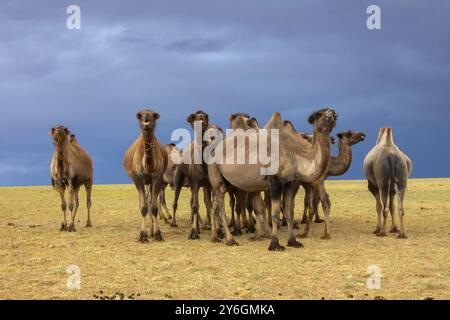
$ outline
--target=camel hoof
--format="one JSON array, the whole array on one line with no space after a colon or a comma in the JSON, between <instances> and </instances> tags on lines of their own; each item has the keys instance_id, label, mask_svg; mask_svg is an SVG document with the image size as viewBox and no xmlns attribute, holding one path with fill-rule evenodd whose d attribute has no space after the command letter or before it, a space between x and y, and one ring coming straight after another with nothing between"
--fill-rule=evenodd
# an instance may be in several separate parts
<instances>
[{"instance_id":1,"label":"camel hoof","mask_svg":"<svg viewBox=\"0 0 450 320\"><path fill-rule=\"evenodd\" d=\"M278 238L274 237L271 237L271 242L268 249L270 251L284 251L285 249L285 247L281 246L279 243L279 242Z\"/></svg>"},{"instance_id":2,"label":"camel hoof","mask_svg":"<svg viewBox=\"0 0 450 320\"><path fill-rule=\"evenodd\" d=\"M300 223L301 224L306 224L307 222L307 218L302 218L302 219Z\"/></svg>"},{"instance_id":3,"label":"camel hoof","mask_svg":"<svg viewBox=\"0 0 450 320\"><path fill-rule=\"evenodd\" d=\"M76 229L74 224L70 224L68 228L68 231L71 232L76 232Z\"/></svg>"},{"instance_id":4,"label":"camel hoof","mask_svg":"<svg viewBox=\"0 0 450 320\"><path fill-rule=\"evenodd\" d=\"M190 236L189 234L188 240L195 240L200 239L199 233L197 229L192 228L191 231Z\"/></svg>"},{"instance_id":5,"label":"camel hoof","mask_svg":"<svg viewBox=\"0 0 450 320\"><path fill-rule=\"evenodd\" d=\"M154 233L153 237L155 241L164 241L163 237L162 239L161 231L159 229L158 231Z\"/></svg>"},{"instance_id":6,"label":"camel hoof","mask_svg":"<svg viewBox=\"0 0 450 320\"><path fill-rule=\"evenodd\" d=\"M294 222L293 225L293 229L300 229L298 222Z\"/></svg>"},{"instance_id":7,"label":"camel hoof","mask_svg":"<svg viewBox=\"0 0 450 320\"><path fill-rule=\"evenodd\" d=\"M67 231L68 229L67 224L63 223L62 222L60 229L60 231Z\"/></svg>"},{"instance_id":8,"label":"camel hoof","mask_svg":"<svg viewBox=\"0 0 450 320\"><path fill-rule=\"evenodd\" d=\"M281 224L279 225L283 226L287 226L287 220L286 219L282 219Z\"/></svg>"},{"instance_id":9,"label":"camel hoof","mask_svg":"<svg viewBox=\"0 0 450 320\"><path fill-rule=\"evenodd\" d=\"M409 238L405 235L407 234L402 233L404 234L400 233L397 237L397 239L406 239Z\"/></svg>"},{"instance_id":10,"label":"camel hoof","mask_svg":"<svg viewBox=\"0 0 450 320\"><path fill-rule=\"evenodd\" d=\"M386 232L385 231L381 231L377 233L377 236L380 237L386 237Z\"/></svg>"},{"instance_id":11,"label":"camel hoof","mask_svg":"<svg viewBox=\"0 0 450 320\"><path fill-rule=\"evenodd\" d=\"M287 246L290 247L296 248L300 248L304 247L302 243L298 242L295 238L293 239L288 239Z\"/></svg>"},{"instance_id":12,"label":"camel hoof","mask_svg":"<svg viewBox=\"0 0 450 320\"><path fill-rule=\"evenodd\" d=\"M229 239L231 240L227 240L226 243L227 246L236 246L240 245L233 239Z\"/></svg>"},{"instance_id":13,"label":"camel hoof","mask_svg":"<svg viewBox=\"0 0 450 320\"><path fill-rule=\"evenodd\" d=\"M246 229L246 233L255 233L256 231L255 227L253 226L251 226Z\"/></svg>"},{"instance_id":14,"label":"camel hoof","mask_svg":"<svg viewBox=\"0 0 450 320\"><path fill-rule=\"evenodd\" d=\"M314 223L323 223L324 221L325 220L318 218L320 219L316 219L315 218Z\"/></svg>"},{"instance_id":15,"label":"camel hoof","mask_svg":"<svg viewBox=\"0 0 450 320\"><path fill-rule=\"evenodd\" d=\"M303 234L299 234L298 237L301 238L307 238L307 235L309 234L305 233L301 233Z\"/></svg>"},{"instance_id":16,"label":"camel hoof","mask_svg":"<svg viewBox=\"0 0 450 320\"><path fill-rule=\"evenodd\" d=\"M396 227L397 226L393 227L390 229L390 233L398 233L401 231Z\"/></svg>"},{"instance_id":17,"label":"camel hoof","mask_svg":"<svg viewBox=\"0 0 450 320\"><path fill-rule=\"evenodd\" d=\"M371 233L376 234L378 234L381 230L381 228L377 228Z\"/></svg>"},{"instance_id":18,"label":"camel hoof","mask_svg":"<svg viewBox=\"0 0 450 320\"><path fill-rule=\"evenodd\" d=\"M242 235L242 230L237 228L234 228L232 232L230 233L235 236L239 236Z\"/></svg>"},{"instance_id":19,"label":"camel hoof","mask_svg":"<svg viewBox=\"0 0 450 320\"><path fill-rule=\"evenodd\" d=\"M146 232L142 231L140 232L139 241L141 243L146 243L150 242L148 240L148 234Z\"/></svg>"},{"instance_id":20,"label":"camel hoof","mask_svg":"<svg viewBox=\"0 0 450 320\"><path fill-rule=\"evenodd\" d=\"M84 227L88 228L92 227L92 225L91 221L87 221L86 226Z\"/></svg>"},{"instance_id":21,"label":"camel hoof","mask_svg":"<svg viewBox=\"0 0 450 320\"><path fill-rule=\"evenodd\" d=\"M321 239L326 240L331 239L331 237L329 233L324 234L321 238Z\"/></svg>"},{"instance_id":22,"label":"camel hoof","mask_svg":"<svg viewBox=\"0 0 450 320\"><path fill-rule=\"evenodd\" d=\"M179 227L178 226L176 223L176 221L175 223L173 219L171 223L170 222L170 227L175 228Z\"/></svg>"}]
</instances>

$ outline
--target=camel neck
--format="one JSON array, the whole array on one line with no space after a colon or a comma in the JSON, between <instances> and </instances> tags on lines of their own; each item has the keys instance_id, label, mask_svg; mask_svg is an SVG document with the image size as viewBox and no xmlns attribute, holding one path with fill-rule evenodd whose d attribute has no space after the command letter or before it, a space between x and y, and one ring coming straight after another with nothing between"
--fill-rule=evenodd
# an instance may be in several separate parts
<instances>
[{"instance_id":1,"label":"camel neck","mask_svg":"<svg viewBox=\"0 0 450 320\"><path fill-rule=\"evenodd\" d=\"M351 146L346 143L339 141L339 153L337 157L332 157L328 171L328 175L331 176L339 176L347 172L351 164L352 160L352 153Z\"/></svg>"},{"instance_id":2,"label":"camel neck","mask_svg":"<svg viewBox=\"0 0 450 320\"><path fill-rule=\"evenodd\" d=\"M67 160L67 155L70 145L70 144L67 138L63 139L65 140L59 142L55 142L55 153L57 164L57 175L59 179L63 179L64 175L65 167L65 163Z\"/></svg>"},{"instance_id":3,"label":"camel neck","mask_svg":"<svg viewBox=\"0 0 450 320\"><path fill-rule=\"evenodd\" d=\"M147 131L143 130L142 133L143 144L145 163L150 171L151 171L154 166L154 159L155 139L156 141L153 131Z\"/></svg>"}]
</instances>

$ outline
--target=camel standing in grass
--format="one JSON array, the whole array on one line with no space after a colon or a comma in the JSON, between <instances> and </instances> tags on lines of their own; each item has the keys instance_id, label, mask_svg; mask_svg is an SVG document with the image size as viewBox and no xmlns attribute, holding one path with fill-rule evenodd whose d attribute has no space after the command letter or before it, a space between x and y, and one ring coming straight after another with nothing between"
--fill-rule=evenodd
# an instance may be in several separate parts
<instances>
[{"instance_id":1,"label":"camel standing in grass","mask_svg":"<svg viewBox=\"0 0 450 320\"><path fill-rule=\"evenodd\" d=\"M412 171L412 161L395 145L391 128L380 128L379 135L376 144L368 153L364 161L364 172L367 178L369 191L372 193L376 200L376 208L378 216L377 226L374 232L379 237L386 236L386 224L389 209L391 214L392 222L390 232L399 232L398 238L407 238L404 228L403 222L404 212L403 202L407 186L407 181ZM394 217L395 215L394 198L396 194L398 198L398 212L400 220L400 230L398 230ZM383 224L380 220L383 213Z\"/></svg>"},{"instance_id":2,"label":"camel standing in grass","mask_svg":"<svg viewBox=\"0 0 450 320\"><path fill-rule=\"evenodd\" d=\"M191 193L190 207L191 207L192 228L188 239L194 240L200 238L199 221L199 189L203 188L205 206L207 211L207 218L206 225L210 224L212 204L211 199L211 188L208 177L207 166L204 162L203 155L201 152L200 155L202 164L188 163L182 163L178 165L175 174L174 184L175 190L173 208L173 216L171 226L176 228L176 212L178 205L178 201L181 189L185 185L189 186ZM195 140L189 144L183 152L193 163L195 158L194 153L204 149L209 142L202 139L205 132L213 126L209 124L209 115L200 110L188 116L187 121L194 129L195 122L201 122L201 138L202 144L200 147Z\"/></svg>"},{"instance_id":3,"label":"camel standing in grass","mask_svg":"<svg viewBox=\"0 0 450 320\"><path fill-rule=\"evenodd\" d=\"M208 172L215 196L215 204L218 208L214 212L219 216L226 233L226 245L237 245L227 226L224 202L227 182L244 191L254 193L269 190L272 212L272 232L269 250L274 251L281 251L285 248L280 245L278 237L278 227L282 193L285 188L292 189L291 182L297 180L307 182L313 182L319 179L327 170L331 156L330 134L336 123L337 115L333 109L324 109L311 114L308 120L314 127L314 145L310 144L299 135L284 124L279 113L275 113L264 128L269 130L267 148L267 154L271 154L270 148L272 136L271 129L277 130L279 137L279 144L278 171L272 175L261 175L261 169L267 167L260 163L254 164L249 163L245 164L212 164L208 166ZM292 219L288 216L288 246L297 247L302 247L302 244L296 241L292 224ZM221 150L223 145L227 145L227 139L234 139L236 136L228 136L217 146L216 151ZM213 222L212 235L212 241L218 241L216 226ZM254 138L261 147L257 133L247 135L247 142ZM244 151L245 159L249 159L250 153L256 151L246 147ZM237 154L238 145L234 144L234 154ZM286 211L290 213L291 209ZM216 218L211 220L215 222Z\"/></svg>"},{"instance_id":4,"label":"camel standing in grass","mask_svg":"<svg viewBox=\"0 0 450 320\"><path fill-rule=\"evenodd\" d=\"M340 176L347 172L352 162L352 146L364 140L366 135L362 132L354 132L350 131L338 133L337 136L339 139L339 153L337 157L332 157L326 175L317 181L309 185L307 184L302 184L306 191L304 203L308 203L309 213L307 220L307 224L304 231L300 236L304 238L307 237L309 231L313 216L318 216L318 206L320 201L324 212L325 220L324 234L323 234L322 239L330 239L329 224L331 203L325 187L325 180L330 176ZM306 219L305 214L307 210L305 208L303 219Z\"/></svg>"},{"instance_id":5,"label":"camel standing in grass","mask_svg":"<svg viewBox=\"0 0 450 320\"><path fill-rule=\"evenodd\" d=\"M75 226L75 218L79 205L79 201L78 194L81 186L84 185L86 190L87 204L87 220L86 227L92 227L90 216L91 200L91 195L93 180L93 164L92 160L86 151L79 145L77 140L73 134L69 136L70 130L60 125L52 128L50 132L55 148L50 167L51 177L53 188L60 194L63 219L60 230L72 232L76 231ZM68 186L69 192L69 209L71 213L71 222L67 226L66 214L67 204L65 198L65 191Z\"/></svg>"},{"instance_id":6,"label":"camel standing in grass","mask_svg":"<svg viewBox=\"0 0 450 320\"><path fill-rule=\"evenodd\" d=\"M141 131L140 135L129 148L124 155L124 167L128 175L134 182L139 195L140 212L142 217L141 229L139 239L141 243L148 242L149 231L156 241L163 241L157 218L158 212L158 198L164 182L163 177L168 161L167 154L164 148L159 142L154 133L157 119L159 119L159 114L148 109L144 109L136 114ZM149 216L149 205L150 207L151 219Z\"/></svg>"}]
</instances>

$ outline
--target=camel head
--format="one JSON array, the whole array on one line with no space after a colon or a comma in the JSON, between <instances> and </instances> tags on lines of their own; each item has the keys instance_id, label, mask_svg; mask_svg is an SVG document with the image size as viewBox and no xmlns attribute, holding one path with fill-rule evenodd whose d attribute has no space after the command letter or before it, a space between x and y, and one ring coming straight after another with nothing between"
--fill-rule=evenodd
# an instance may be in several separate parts
<instances>
[{"instance_id":1,"label":"camel head","mask_svg":"<svg viewBox=\"0 0 450 320\"><path fill-rule=\"evenodd\" d=\"M169 143L171 144L166 144L164 147L166 151L169 156L168 159L168 163L167 168L171 170L171 171L175 171L176 169L176 164L174 164L170 155L173 153L171 152L177 152L181 157L181 152L176 146L174 143Z\"/></svg>"},{"instance_id":2,"label":"camel head","mask_svg":"<svg viewBox=\"0 0 450 320\"><path fill-rule=\"evenodd\" d=\"M54 143L60 143L64 141L70 133L70 130L67 128L61 125L57 125L52 128L49 133L50 135L53 139Z\"/></svg>"},{"instance_id":3,"label":"camel head","mask_svg":"<svg viewBox=\"0 0 450 320\"><path fill-rule=\"evenodd\" d=\"M193 113L186 119L189 124L194 128L194 122L199 121L202 123L202 130L205 131L206 131L209 125L209 115L201 110L198 111L194 113Z\"/></svg>"},{"instance_id":4,"label":"camel head","mask_svg":"<svg viewBox=\"0 0 450 320\"><path fill-rule=\"evenodd\" d=\"M141 130L148 132L153 131L155 127L156 121L160 116L159 114L153 111L148 109L144 109L136 114Z\"/></svg>"},{"instance_id":5,"label":"camel head","mask_svg":"<svg viewBox=\"0 0 450 320\"><path fill-rule=\"evenodd\" d=\"M308 119L309 123L314 125L314 130L323 134L330 134L335 126L338 115L333 109L326 108L315 112L310 115Z\"/></svg>"},{"instance_id":6,"label":"camel head","mask_svg":"<svg viewBox=\"0 0 450 320\"><path fill-rule=\"evenodd\" d=\"M341 132L337 134L337 136L341 142L341 143L345 143L351 146L365 140L365 134L362 132L354 132L350 130L346 132Z\"/></svg>"}]
</instances>

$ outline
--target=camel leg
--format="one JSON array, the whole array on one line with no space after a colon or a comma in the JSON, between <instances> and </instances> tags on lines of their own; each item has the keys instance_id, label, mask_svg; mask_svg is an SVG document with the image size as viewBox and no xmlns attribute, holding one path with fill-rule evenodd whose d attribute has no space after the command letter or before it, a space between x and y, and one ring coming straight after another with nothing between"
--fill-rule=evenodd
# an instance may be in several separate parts
<instances>
[{"instance_id":1,"label":"camel leg","mask_svg":"<svg viewBox=\"0 0 450 320\"><path fill-rule=\"evenodd\" d=\"M382 223L381 221L382 211L382 206L379 192L378 187L369 182L368 184L368 188L369 190L373 195L376 201L377 221L377 225L375 231L372 233L377 234L381 231L381 227Z\"/></svg>"},{"instance_id":2,"label":"camel leg","mask_svg":"<svg viewBox=\"0 0 450 320\"><path fill-rule=\"evenodd\" d=\"M299 188L295 186L295 183L290 183L285 185L283 195L283 201L284 213L286 217L288 228L288 237L287 246L297 248L304 247L301 243L297 241L294 233L293 220L293 204L295 200L295 196Z\"/></svg>"},{"instance_id":3,"label":"camel leg","mask_svg":"<svg viewBox=\"0 0 450 320\"><path fill-rule=\"evenodd\" d=\"M403 205L405 190L406 187L399 190L398 188L396 192L398 197L398 211L400 223L400 230L399 234L397 238L402 239L406 239L407 237L404 228L403 220L404 216L404 209Z\"/></svg>"},{"instance_id":4,"label":"camel leg","mask_svg":"<svg viewBox=\"0 0 450 320\"><path fill-rule=\"evenodd\" d=\"M206 220L204 226L207 229L211 227L211 211L212 207L211 194L211 187L209 186L205 186L203 187L204 203L206 208L207 214Z\"/></svg>"},{"instance_id":5,"label":"camel leg","mask_svg":"<svg viewBox=\"0 0 450 320\"><path fill-rule=\"evenodd\" d=\"M266 190L264 193L264 201L265 207L267 214L267 220L270 227L272 227L272 219L271 215L272 211L271 204L271 200L268 192Z\"/></svg>"},{"instance_id":6,"label":"camel leg","mask_svg":"<svg viewBox=\"0 0 450 320\"><path fill-rule=\"evenodd\" d=\"M181 172L177 170L175 175L174 184L175 189L174 194L173 211L173 215L170 227L178 227L176 223L176 212L178 205L178 201L180 193L184 179L184 177Z\"/></svg>"},{"instance_id":7,"label":"camel leg","mask_svg":"<svg viewBox=\"0 0 450 320\"><path fill-rule=\"evenodd\" d=\"M188 239L193 240L199 239L199 223L198 219L199 215L198 208L199 210L199 200L198 196L199 190L199 186L196 184L192 184L191 187L191 214L193 218L192 221L192 227L191 232L188 238Z\"/></svg>"},{"instance_id":8,"label":"camel leg","mask_svg":"<svg viewBox=\"0 0 450 320\"><path fill-rule=\"evenodd\" d=\"M219 220L219 216L218 211L217 202L214 197L214 200L212 204L212 214L213 214L212 218L211 231L211 242L220 242L220 234L219 236L221 226L220 225ZM214 196L215 198L215 193Z\"/></svg>"},{"instance_id":9,"label":"camel leg","mask_svg":"<svg viewBox=\"0 0 450 320\"><path fill-rule=\"evenodd\" d=\"M308 217L306 225L304 230L302 234L299 235L300 238L306 238L310 230L312 221L314 216L315 216L315 211L317 208L318 198L318 194L317 192L313 192L312 189L311 190L308 194L309 196L308 213Z\"/></svg>"},{"instance_id":10,"label":"camel leg","mask_svg":"<svg viewBox=\"0 0 450 320\"><path fill-rule=\"evenodd\" d=\"M391 216L391 227L390 231L391 233L395 233L399 232L399 230L396 224L395 219L395 205L394 201L395 195L395 189L392 189L389 195L389 209Z\"/></svg>"},{"instance_id":11,"label":"camel leg","mask_svg":"<svg viewBox=\"0 0 450 320\"><path fill-rule=\"evenodd\" d=\"M325 188L324 181L321 184L319 191L320 202L321 202L324 213L325 220L324 233L321 239L331 239L330 232L329 233L330 223L330 214L331 202L330 202L328 193L327 193ZM318 211L316 208L316 212Z\"/></svg>"},{"instance_id":12,"label":"camel leg","mask_svg":"<svg viewBox=\"0 0 450 320\"><path fill-rule=\"evenodd\" d=\"M169 224L169 219L170 221L171 217L166 204L165 195L165 189L167 185L163 185L162 189L159 195L158 205L158 209L160 213L160 219L161 219L167 224Z\"/></svg>"},{"instance_id":13,"label":"camel leg","mask_svg":"<svg viewBox=\"0 0 450 320\"><path fill-rule=\"evenodd\" d=\"M245 213L245 193L241 191L236 192L236 198L237 203L236 210L236 222L234 228L232 232L233 235L236 236L242 235L241 218L244 211Z\"/></svg>"},{"instance_id":14,"label":"camel leg","mask_svg":"<svg viewBox=\"0 0 450 320\"><path fill-rule=\"evenodd\" d=\"M285 248L279 243L278 234L278 230L280 210L281 206L282 186L281 182L277 178L273 176L269 176L267 180L270 198L271 199L272 217L272 227L271 242L268 249L270 251L283 251Z\"/></svg>"},{"instance_id":15,"label":"camel leg","mask_svg":"<svg viewBox=\"0 0 450 320\"><path fill-rule=\"evenodd\" d=\"M92 225L90 217L91 200L92 184L90 183L86 183L85 186L86 192L86 196L87 214L87 218L86 227L92 227Z\"/></svg>"},{"instance_id":16,"label":"camel leg","mask_svg":"<svg viewBox=\"0 0 450 320\"><path fill-rule=\"evenodd\" d=\"M246 233L255 233L256 231L255 227L255 223L257 223L257 219L256 221L253 216L253 212L255 211L255 215L256 215L256 211L254 209L254 205L253 201L255 196L250 194L251 193L246 193L245 200L245 208L244 212L248 212L248 223Z\"/></svg>"},{"instance_id":17,"label":"camel leg","mask_svg":"<svg viewBox=\"0 0 450 320\"><path fill-rule=\"evenodd\" d=\"M60 231L67 231L68 229L67 221L66 216L67 204L65 198L65 187L63 186L57 186L57 190L60 196L61 205L61 209L62 215L63 220L61 224Z\"/></svg>"},{"instance_id":18,"label":"camel leg","mask_svg":"<svg viewBox=\"0 0 450 320\"><path fill-rule=\"evenodd\" d=\"M158 221L158 195L160 194L163 182L162 177L163 176L159 176L153 182L151 186L150 211L152 215L151 220L153 223L153 236L156 241L164 241L161 234Z\"/></svg>"},{"instance_id":19,"label":"camel leg","mask_svg":"<svg viewBox=\"0 0 450 320\"><path fill-rule=\"evenodd\" d=\"M228 226L230 227L234 227L235 225L235 211L236 201L234 193L231 191L228 192L229 196L229 205L231 209L231 218L230 222Z\"/></svg>"},{"instance_id":20,"label":"camel leg","mask_svg":"<svg viewBox=\"0 0 450 320\"><path fill-rule=\"evenodd\" d=\"M311 189L311 185L309 184L304 184L303 186L305 191L304 202L304 208L302 217L301 224L306 224L308 220L308 214L310 198Z\"/></svg>"},{"instance_id":21,"label":"camel leg","mask_svg":"<svg viewBox=\"0 0 450 320\"><path fill-rule=\"evenodd\" d=\"M383 223L381 229L377 234L378 237L385 237L386 235L386 226L388 214L388 206L389 188L390 184L389 181L383 180L382 179L381 183L378 183L379 187L379 191L381 200L383 217Z\"/></svg>"},{"instance_id":22,"label":"camel leg","mask_svg":"<svg viewBox=\"0 0 450 320\"><path fill-rule=\"evenodd\" d=\"M218 212L222 226L225 230L226 241L226 245L229 246L238 245L238 244L233 237L228 227L226 219L224 200L225 193L220 190L218 190L217 199L217 206Z\"/></svg>"},{"instance_id":23,"label":"camel leg","mask_svg":"<svg viewBox=\"0 0 450 320\"><path fill-rule=\"evenodd\" d=\"M69 209L71 213L71 223L69 224L68 231L70 232L74 232L76 231L75 224L75 219L76 215L79 205L78 192L80 188L79 186L76 186L72 184L70 185L69 186Z\"/></svg>"},{"instance_id":24,"label":"camel leg","mask_svg":"<svg viewBox=\"0 0 450 320\"><path fill-rule=\"evenodd\" d=\"M148 242L148 232L147 228L148 210L148 203L146 195L145 185L140 181L135 181L135 185L138 192L139 198L139 202L140 212L142 217L141 224L141 229L139 237L139 242L143 243Z\"/></svg>"}]
</instances>

